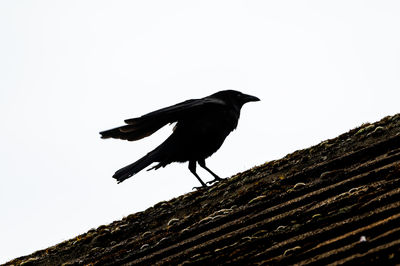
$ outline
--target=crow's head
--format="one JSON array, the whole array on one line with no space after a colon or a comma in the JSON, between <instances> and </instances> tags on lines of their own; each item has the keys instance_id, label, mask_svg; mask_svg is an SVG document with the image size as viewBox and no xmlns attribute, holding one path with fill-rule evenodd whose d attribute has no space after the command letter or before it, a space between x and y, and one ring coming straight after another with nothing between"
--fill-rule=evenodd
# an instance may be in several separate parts
<instances>
[{"instance_id":1,"label":"crow's head","mask_svg":"<svg viewBox=\"0 0 400 266\"><path fill-rule=\"evenodd\" d=\"M249 102L260 101L260 99L254 96L245 94L238 91L232 90L226 90L215 93L212 96L222 100L228 104L231 104L237 107L241 108L245 103Z\"/></svg>"}]
</instances>

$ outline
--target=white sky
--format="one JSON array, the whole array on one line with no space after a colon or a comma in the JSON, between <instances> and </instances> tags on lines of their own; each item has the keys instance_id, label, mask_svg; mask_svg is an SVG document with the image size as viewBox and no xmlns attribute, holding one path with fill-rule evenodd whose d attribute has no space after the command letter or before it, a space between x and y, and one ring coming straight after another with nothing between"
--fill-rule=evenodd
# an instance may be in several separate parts
<instances>
[{"instance_id":1,"label":"white sky","mask_svg":"<svg viewBox=\"0 0 400 266\"><path fill-rule=\"evenodd\" d=\"M187 169L187 164L172 164L161 170L140 173L118 185L111 177L116 170L138 159L159 144L169 135L171 128L166 128L147 139L135 142L99 139L98 132L122 124L124 119L134 117L191 98L201 98L222 89L236 89L259 97L263 101L244 105L238 129L229 136L219 152L207 160L208 166L221 176L228 176L336 136L366 122L373 122L385 116L400 112L400 1L186 1L24 1L2 0L0 4L0 233L0 263L71 238L90 229L145 209L162 200L167 200L190 191L198 182ZM212 179L208 173L199 169L200 176L206 181Z\"/></svg>"}]
</instances>

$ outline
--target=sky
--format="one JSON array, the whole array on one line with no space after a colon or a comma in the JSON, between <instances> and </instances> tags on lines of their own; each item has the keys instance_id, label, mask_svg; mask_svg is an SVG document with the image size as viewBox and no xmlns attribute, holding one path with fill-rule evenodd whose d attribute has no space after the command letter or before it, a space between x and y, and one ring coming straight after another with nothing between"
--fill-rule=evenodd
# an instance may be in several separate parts
<instances>
[{"instance_id":1,"label":"sky","mask_svg":"<svg viewBox=\"0 0 400 266\"><path fill-rule=\"evenodd\" d=\"M124 119L140 116L148 112L189 99L203 97L224 89L233 89L257 96L262 101L247 104L243 107L238 127L227 139L219 151L207 160L207 166L223 178L329 139L367 122L372 122L400 112L400 1L233 1L97 1L22 1L2 0L0 8L0 263L51 246L102 225L191 191L199 183L184 164L175 163L156 171L142 172L118 185L111 177L116 170L138 159L161 143L172 131L168 126L148 138L133 142L100 139L98 132L121 125ZM199 168L198 174L206 181L212 180L211 175Z\"/></svg>"}]
</instances>

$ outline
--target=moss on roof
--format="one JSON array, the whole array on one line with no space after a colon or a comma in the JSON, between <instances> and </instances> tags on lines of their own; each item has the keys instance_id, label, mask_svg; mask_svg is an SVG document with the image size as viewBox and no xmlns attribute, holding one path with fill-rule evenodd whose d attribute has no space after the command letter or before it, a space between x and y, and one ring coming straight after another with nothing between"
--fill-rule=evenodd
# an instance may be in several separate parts
<instances>
[{"instance_id":1,"label":"moss on roof","mask_svg":"<svg viewBox=\"0 0 400 266\"><path fill-rule=\"evenodd\" d=\"M400 113L372 124L365 124L333 139L326 140L315 146L292 153L279 160L272 161L235 175L206 189L191 192L171 200L158 203L145 211L136 213L108 225L104 225L57 245L11 261L5 265L80 265L93 264L100 265L123 264L222 264L226 263L249 264L296 264L364 263L379 262L393 264L400 263Z\"/></svg>"}]
</instances>

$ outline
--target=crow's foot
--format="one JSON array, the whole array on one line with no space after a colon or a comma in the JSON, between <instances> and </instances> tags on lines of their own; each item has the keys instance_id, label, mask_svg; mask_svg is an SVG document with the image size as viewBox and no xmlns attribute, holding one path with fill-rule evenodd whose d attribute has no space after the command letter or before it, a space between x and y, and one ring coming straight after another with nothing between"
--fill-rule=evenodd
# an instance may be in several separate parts
<instances>
[{"instance_id":1,"label":"crow's foot","mask_svg":"<svg viewBox=\"0 0 400 266\"><path fill-rule=\"evenodd\" d=\"M211 185L212 184L216 182L222 181L224 179L222 178L214 178L216 179L206 182L206 183Z\"/></svg>"},{"instance_id":2,"label":"crow's foot","mask_svg":"<svg viewBox=\"0 0 400 266\"><path fill-rule=\"evenodd\" d=\"M208 188L208 186L204 185L206 186L193 187L192 190L196 190L194 189L199 190L200 190Z\"/></svg>"}]
</instances>

